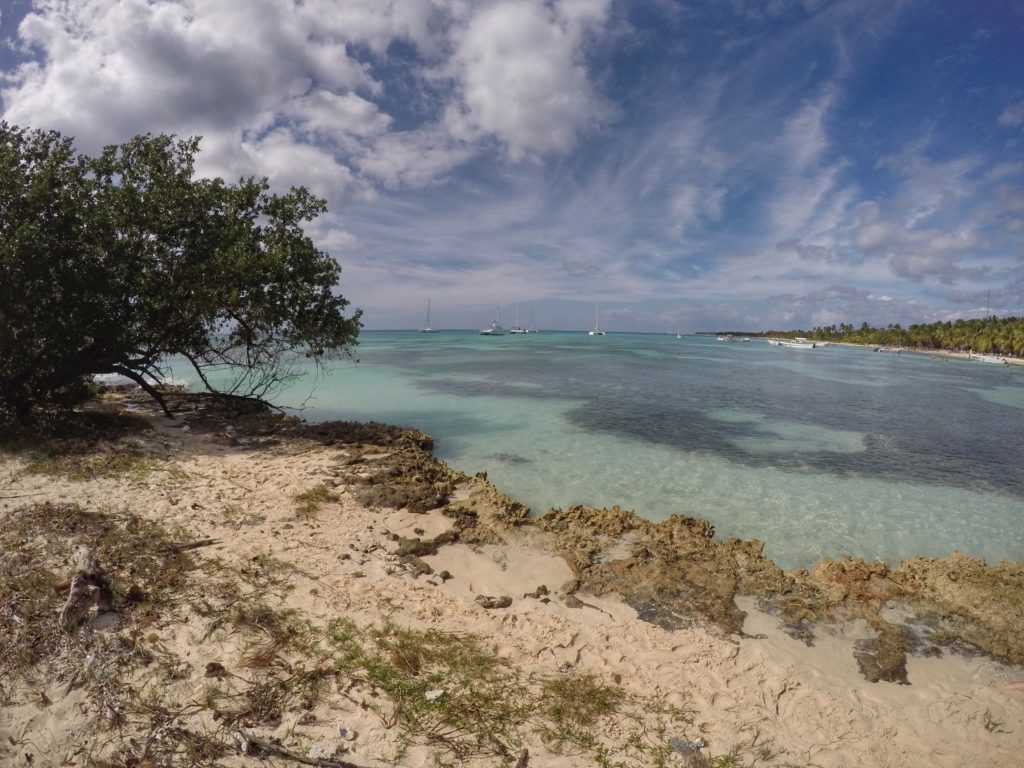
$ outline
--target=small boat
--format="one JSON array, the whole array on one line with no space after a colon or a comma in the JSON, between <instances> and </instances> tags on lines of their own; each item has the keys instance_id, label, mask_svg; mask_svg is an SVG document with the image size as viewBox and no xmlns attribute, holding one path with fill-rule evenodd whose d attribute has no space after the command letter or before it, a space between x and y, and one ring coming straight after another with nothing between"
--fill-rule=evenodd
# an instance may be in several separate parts
<instances>
[{"instance_id":1,"label":"small boat","mask_svg":"<svg viewBox=\"0 0 1024 768\"><path fill-rule=\"evenodd\" d=\"M813 349L817 347L816 343L803 338L798 338L791 340L779 340L779 346L797 349Z\"/></svg>"},{"instance_id":2,"label":"small boat","mask_svg":"<svg viewBox=\"0 0 1024 768\"><path fill-rule=\"evenodd\" d=\"M519 326L519 306L517 303L516 308L516 319L515 326L508 330L508 334L525 334L529 332L528 330L523 328Z\"/></svg>"},{"instance_id":3,"label":"small boat","mask_svg":"<svg viewBox=\"0 0 1024 768\"><path fill-rule=\"evenodd\" d=\"M676 338L677 340L681 340L684 338L684 334L681 332L677 332L676 334Z\"/></svg>"},{"instance_id":4,"label":"small boat","mask_svg":"<svg viewBox=\"0 0 1024 768\"><path fill-rule=\"evenodd\" d=\"M595 325L593 329L588 332L588 336L604 336L605 332L599 329L598 314L599 316L599 305L595 301Z\"/></svg>"},{"instance_id":5,"label":"small boat","mask_svg":"<svg viewBox=\"0 0 1024 768\"><path fill-rule=\"evenodd\" d=\"M496 319L488 326L479 331L480 335L496 336L501 335L505 335L506 331L500 324L500 304L499 302L496 312Z\"/></svg>"},{"instance_id":6,"label":"small boat","mask_svg":"<svg viewBox=\"0 0 1024 768\"><path fill-rule=\"evenodd\" d=\"M428 301L426 315L426 322L425 327L421 329L420 333L437 333L437 331L431 327L430 318L430 311L431 307L430 303L430 299L428 297Z\"/></svg>"},{"instance_id":7,"label":"small boat","mask_svg":"<svg viewBox=\"0 0 1024 768\"><path fill-rule=\"evenodd\" d=\"M740 340L744 343L747 343L751 341L750 337L744 337Z\"/></svg>"},{"instance_id":8,"label":"small boat","mask_svg":"<svg viewBox=\"0 0 1024 768\"><path fill-rule=\"evenodd\" d=\"M776 346L781 346L781 341L777 339L768 339L767 342L769 345Z\"/></svg>"}]
</instances>

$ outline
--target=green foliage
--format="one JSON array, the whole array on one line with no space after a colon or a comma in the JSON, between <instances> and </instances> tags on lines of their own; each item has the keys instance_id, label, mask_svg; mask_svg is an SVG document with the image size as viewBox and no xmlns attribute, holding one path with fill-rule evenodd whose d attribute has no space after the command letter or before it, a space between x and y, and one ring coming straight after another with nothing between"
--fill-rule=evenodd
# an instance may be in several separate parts
<instances>
[{"instance_id":1,"label":"green foliage","mask_svg":"<svg viewBox=\"0 0 1024 768\"><path fill-rule=\"evenodd\" d=\"M267 180L243 179L234 184L194 177L194 162L199 140L145 135L91 157L75 153L71 140L55 132L30 131L0 123L0 416L22 420L35 406L71 404L86 395L89 374L116 373L130 377L163 402L151 384L162 379L161 361L174 353L188 358L210 390L243 397L265 397L293 374L296 354L321 362L328 355L348 351L357 340L360 312L344 316L348 301L334 292L341 268L306 236L302 226L324 212L326 204L301 187L282 195L270 194ZM231 371L226 384L213 387L207 374L213 366Z\"/></svg>"},{"instance_id":2,"label":"green foliage","mask_svg":"<svg viewBox=\"0 0 1024 768\"><path fill-rule=\"evenodd\" d=\"M900 346L923 350L968 351L988 354L1024 356L1024 318L1011 317L1001 318L995 316L978 319L964 319L926 324L916 324L903 328L897 324L878 329L864 323L857 329L851 323L815 328L809 331L767 331L763 336L793 337L802 336L818 341L834 341L879 346Z\"/></svg>"},{"instance_id":3,"label":"green foliage","mask_svg":"<svg viewBox=\"0 0 1024 768\"><path fill-rule=\"evenodd\" d=\"M475 637L435 631L420 632L388 625L368 632L368 637L347 620L337 620L328 625L327 638L334 651L336 667L353 679L383 693L386 701L367 701L388 725L397 725L409 739L417 739L445 748L461 759L472 755L509 756L521 747L519 728L533 711L526 684L517 671L490 649L481 646Z\"/></svg>"},{"instance_id":4,"label":"green foliage","mask_svg":"<svg viewBox=\"0 0 1024 768\"><path fill-rule=\"evenodd\" d=\"M333 620L324 633L335 670L350 680L346 690L364 694L359 704L377 713L387 727L398 727L406 744L417 742L439 747L461 762L480 757L490 759L486 764L513 765L529 735L538 736L555 754L588 754L597 765L613 768L675 766L671 739L693 723L687 713L650 698L628 696L620 686L603 683L595 675L567 673L551 678L528 675L471 635L437 631L406 629L387 624L379 628L360 629L350 619Z\"/></svg>"},{"instance_id":5,"label":"green foliage","mask_svg":"<svg viewBox=\"0 0 1024 768\"><path fill-rule=\"evenodd\" d=\"M321 483L294 496L297 516L302 519L314 519L323 504L336 502L340 501L340 496Z\"/></svg>"},{"instance_id":6,"label":"green foliage","mask_svg":"<svg viewBox=\"0 0 1024 768\"><path fill-rule=\"evenodd\" d=\"M140 480L159 467L157 460L147 456L129 452L102 451L88 454L69 454L49 456L31 461L25 468L25 473L49 476L59 476L76 481L85 481L101 477L120 477L132 480Z\"/></svg>"}]
</instances>

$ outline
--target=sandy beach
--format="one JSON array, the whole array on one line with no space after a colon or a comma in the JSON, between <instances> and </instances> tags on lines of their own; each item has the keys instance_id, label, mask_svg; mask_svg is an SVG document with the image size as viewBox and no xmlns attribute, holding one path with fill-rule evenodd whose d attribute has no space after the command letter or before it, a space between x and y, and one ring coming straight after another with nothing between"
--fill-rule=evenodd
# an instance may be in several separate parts
<instances>
[{"instance_id":1,"label":"sandy beach","mask_svg":"<svg viewBox=\"0 0 1024 768\"><path fill-rule=\"evenodd\" d=\"M50 582L49 605L63 606L77 546L98 546L99 536L81 521L64 537L41 533L40 505L76 505L123 539L150 524L177 544L161 545L163 576L148 583L130 566L107 572L114 594L113 611L90 610L81 627L59 637L50 631L46 656L0 677L0 765L508 765L1017 766L1024 754L1024 675L1015 643L1024 622L1021 563L990 570L969 558L920 563L900 570L842 561L791 576L760 562L757 543L720 544L691 520L657 528L617 511L570 510L539 524L481 477L467 477L432 460L427 436L379 427L306 427L278 417L210 418L197 410L172 421L132 404L148 427L91 443L75 460L129 453L146 459L130 472L73 477L59 461L42 466L31 448L0 454L0 505L6 574L15 574L14 547L36 548ZM911 615L936 574L949 582L976 571L990 590L967 597L963 605L992 603L983 640L945 639L941 618L915 623ZM872 682L864 658L890 626L908 636L927 623L933 633L906 655L901 675ZM485 676L469 686L458 678L471 662L446 666L425 651L399 652L412 637L423 643L472 637L500 666L478 659ZM489 736L449 729L432 709L498 682L507 693L458 711L478 713ZM574 732L550 706L563 679L616 704L573 711ZM533 702L505 718L508 731L486 722L487 707L517 699ZM657 598L658 575L699 588L662 605ZM399 701L390 685L398 671L410 676L408 701ZM259 710L254 691L284 690L275 707ZM19 621L29 613L14 599L2 609ZM683 553L673 572L659 546ZM756 572L773 600L750 587ZM827 610L811 600L811 593L828 596ZM168 552L177 558L173 578L167 575ZM163 594L150 605L130 596ZM736 574L711 567L726 558ZM107 407L124 408L122 395Z\"/></svg>"},{"instance_id":2,"label":"sandy beach","mask_svg":"<svg viewBox=\"0 0 1024 768\"><path fill-rule=\"evenodd\" d=\"M951 351L952 350L931 350L900 347L898 351L918 355L926 355L935 359L943 359L960 360L974 362L983 362L987 365L1024 366L1024 358L1005 355L980 355L976 353ZM874 345L859 344L844 342L830 342L831 345L867 349L875 349ZM882 350L887 353L891 353L895 348Z\"/></svg>"}]
</instances>

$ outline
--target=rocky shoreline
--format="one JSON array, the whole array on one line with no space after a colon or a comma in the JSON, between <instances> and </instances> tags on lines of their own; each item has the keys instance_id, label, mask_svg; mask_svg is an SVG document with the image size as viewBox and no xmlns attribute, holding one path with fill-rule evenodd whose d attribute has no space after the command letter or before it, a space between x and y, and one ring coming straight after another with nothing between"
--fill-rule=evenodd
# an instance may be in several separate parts
<instances>
[{"instance_id":1,"label":"rocky shoreline","mask_svg":"<svg viewBox=\"0 0 1024 768\"><path fill-rule=\"evenodd\" d=\"M229 413L201 398L181 396L174 404L187 428L157 418L157 440L137 436L102 438L84 449L60 443L52 458L135 451L175 462L183 478L216 471L223 481L147 481L124 497L132 504L153 498L152 516L190 527L191 535L218 542L243 532L245 539L220 545L246 569L255 561L251 548L290 556L300 569L319 569L308 594L311 622L344 606L367 623L407 609L412 595L427 595L403 621L414 624L439 620L431 606L449 605L449 629L489 635L526 669L538 664L536 642L561 626L578 626L591 640L544 647L554 671L579 667L658 681L666 665L712 691L700 716L738 725L731 708L714 704L741 695L721 687L730 659L767 642L799 658L788 642L812 649L846 636L842 649L863 680L859 685L836 671L847 687L882 686L874 696L902 701L896 689L919 686L935 695L931 672L917 680L914 669L939 658L975 669L994 662L1008 683L1024 676L1024 562L991 564L955 553L943 558L911 558L893 568L852 558L825 560L810 569L785 572L764 556L761 541L718 540L708 521L678 515L656 524L620 508L575 507L534 516L479 475L470 478L433 458L431 439L422 432L379 424L309 423L265 412ZM126 482L99 479L90 487L62 480L25 480L28 450L5 458L11 494L0 493L0 517L23 515L28 508L14 499L73 498L90 509ZM284 467L304 466L306 485L316 478L321 498L345 508L344 517L316 520L282 514L280 500L259 501L256 484L269 488ZM700 647L719 671L705 679L687 668L697 657L680 651L673 662L654 649L649 670L640 652L628 660L607 633L617 626L655 648ZM767 683L765 657L742 687L751 703L779 686L800 685L809 693L823 670L779 672L782 682ZM1024 694L988 682L970 695L1011 718L1024 713ZM42 724L38 714L10 716L16 696L5 689L7 703L0 703L0 725L13 743ZM993 727L985 738L988 765L1007 765L1024 737ZM776 698L774 715L762 714L760 727L797 740L814 729L798 718L783 723ZM918 765L912 744L928 744L933 726L923 723L906 745L873 765ZM848 765L886 726L883 722L863 726L862 741L817 764ZM785 745L770 759L745 758L751 764L781 765L795 753ZM829 685L814 694L842 710L842 693ZM679 764L696 765L699 748L668 752ZM534 764L577 764L553 754L546 763L534 746ZM330 599L324 587L328 580L348 596ZM776 624L780 638L749 630ZM429 749L409 764L432 765ZM351 607L356 593L372 599L359 609ZM828 665L846 668L841 656L829 657ZM381 596L390 591L403 596L399 603ZM512 764L506 757L478 764ZM588 653L604 661L586 666ZM710 725L701 732L723 737Z\"/></svg>"}]
</instances>

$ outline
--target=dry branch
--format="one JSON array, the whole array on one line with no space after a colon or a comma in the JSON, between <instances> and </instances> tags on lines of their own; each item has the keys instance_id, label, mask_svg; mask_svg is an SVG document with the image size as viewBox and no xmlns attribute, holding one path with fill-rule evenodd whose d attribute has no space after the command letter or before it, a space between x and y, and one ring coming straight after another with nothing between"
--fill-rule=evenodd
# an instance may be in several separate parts
<instances>
[{"instance_id":1,"label":"dry branch","mask_svg":"<svg viewBox=\"0 0 1024 768\"><path fill-rule=\"evenodd\" d=\"M322 768L364 768L355 764L345 761L326 758L309 758L273 742L256 736L239 729L234 733L235 739L240 743L243 753L259 752L273 754L305 765L318 766Z\"/></svg>"}]
</instances>

